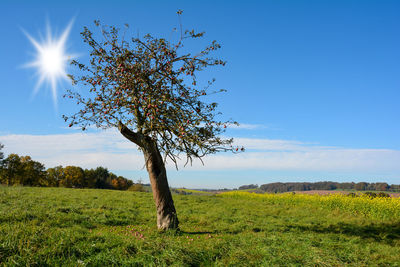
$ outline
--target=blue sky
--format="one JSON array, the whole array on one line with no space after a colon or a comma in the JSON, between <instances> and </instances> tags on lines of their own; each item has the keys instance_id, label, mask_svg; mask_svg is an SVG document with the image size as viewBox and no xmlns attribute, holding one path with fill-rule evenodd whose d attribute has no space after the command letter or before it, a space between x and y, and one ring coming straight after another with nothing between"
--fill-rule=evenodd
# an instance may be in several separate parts
<instances>
[{"instance_id":1,"label":"blue sky","mask_svg":"<svg viewBox=\"0 0 400 267\"><path fill-rule=\"evenodd\" d=\"M114 131L92 131L86 135L67 127L60 115L71 113L78 108L73 102L61 98L64 90L72 87L67 81L58 85L58 106L54 106L49 86L42 86L36 95L32 95L37 79L34 69L21 67L34 59L35 49L23 33L22 28L37 40L46 36L46 20L50 23L53 35L59 36L74 17L74 23L66 44L68 53L80 55L78 59L84 62L88 60L88 47L83 43L79 34L85 25L93 28L93 20L100 19L103 23L118 26L128 23L133 35L150 33L154 35L169 38L172 29L178 25L176 10L183 9L182 21L184 28L206 31L206 35L200 46L215 39L223 45L218 55L227 60L228 64L223 68L216 68L204 74L205 78L217 78L215 88L226 88L228 92L217 99L225 118L233 118L243 125L237 129L230 129L226 134L236 138L238 144L247 146L247 152L239 155L220 154L207 158L205 167L199 164L176 171L169 165L169 178L171 186L202 187L236 187L244 184L283 181L313 181L326 180L400 183L400 74L400 1L392 1L154 1L15 1L3 0L0 4L1 41L0 86L0 140L5 146L5 152L31 156L49 167L72 164L88 168L102 165L129 178L147 180L142 157L135 148ZM193 43L193 49L202 47Z\"/></svg>"}]
</instances>

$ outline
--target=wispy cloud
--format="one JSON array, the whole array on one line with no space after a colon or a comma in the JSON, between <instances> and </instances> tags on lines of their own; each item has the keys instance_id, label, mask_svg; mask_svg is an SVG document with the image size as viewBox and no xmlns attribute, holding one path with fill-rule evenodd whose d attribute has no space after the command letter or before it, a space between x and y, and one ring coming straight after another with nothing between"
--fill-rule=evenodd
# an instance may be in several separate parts
<instances>
[{"instance_id":1,"label":"wispy cloud","mask_svg":"<svg viewBox=\"0 0 400 267\"><path fill-rule=\"evenodd\" d=\"M263 129L268 128L267 126L259 124L252 124L240 123L239 125L231 124L230 124L227 126L231 129L239 129L248 130Z\"/></svg>"},{"instance_id":2,"label":"wispy cloud","mask_svg":"<svg viewBox=\"0 0 400 267\"><path fill-rule=\"evenodd\" d=\"M242 138L235 138L236 144L248 148L247 152L238 154L224 153L210 156L204 159L204 167L198 160L187 170L249 170L316 171L332 171L339 172L343 171L356 173L377 172L388 173L400 176L400 151L387 149L357 149L319 146L315 144L296 141ZM76 165L88 168L92 168L100 165L115 170L138 170L142 169L144 162L142 154L137 150L135 145L124 138L115 130L109 130L92 133L79 133L48 135L6 135L0 136L0 142L4 144L6 153L16 153L22 155L29 155L35 160L42 162L48 167L59 165ZM169 168L173 168L173 164L168 164Z\"/></svg>"},{"instance_id":3,"label":"wispy cloud","mask_svg":"<svg viewBox=\"0 0 400 267\"><path fill-rule=\"evenodd\" d=\"M266 151L300 151L309 150L314 144L288 140L270 139L245 138L234 138L234 145L239 146L244 146L247 150Z\"/></svg>"}]
</instances>

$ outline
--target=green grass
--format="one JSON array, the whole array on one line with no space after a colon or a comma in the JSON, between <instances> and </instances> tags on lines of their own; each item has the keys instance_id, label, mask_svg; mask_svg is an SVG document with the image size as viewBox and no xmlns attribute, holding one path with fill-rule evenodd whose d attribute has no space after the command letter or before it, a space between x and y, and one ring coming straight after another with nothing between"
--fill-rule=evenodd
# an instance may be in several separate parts
<instances>
[{"instance_id":1,"label":"green grass","mask_svg":"<svg viewBox=\"0 0 400 267\"><path fill-rule=\"evenodd\" d=\"M370 216L366 213L360 213L354 210L307 200L282 198L224 195L174 195L182 232L158 232L155 225L155 208L150 193L85 189L0 187L0 265L11 266L173 266L377 266L400 266L400 220L397 216L391 217Z\"/></svg>"}]
</instances>

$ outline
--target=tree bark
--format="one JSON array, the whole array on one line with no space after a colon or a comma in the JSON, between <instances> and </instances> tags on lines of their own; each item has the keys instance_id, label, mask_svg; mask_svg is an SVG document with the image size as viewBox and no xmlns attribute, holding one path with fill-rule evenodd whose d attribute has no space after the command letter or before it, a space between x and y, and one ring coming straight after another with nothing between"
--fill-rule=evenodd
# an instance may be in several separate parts
<instances>
[{"instance_id":1,"label":"tree bark","mask_svg":"<svg viewBox=\"0 0 400 267\"><path fill-rule=\"evenodd\" d=\"M144 155L147 172L148 172L152 189L153 197L157 211L157 226L159 230L178 229L179 223L167 179L165 165L158 148L156 142L149 137L142 134L133 132L120 122L119 129L122 135L139 146L142 150Z\"/></svg>"},{"instance_id":2,"label":"tree bark","mask_svg":"<svg viewBox=\"0 0 400 267\"><path fill-rule=\"evenodd\" d=\"M171 193L169 187L167 179L166 171L164 162L158 149L156 142L152 140L148 140L147 149L143 149L146 166L149 176L153 194L153 198L155 202L157 211L157 226L159 230L178 229L178 224L179 224Z\"/></svg>"}]
</instances>

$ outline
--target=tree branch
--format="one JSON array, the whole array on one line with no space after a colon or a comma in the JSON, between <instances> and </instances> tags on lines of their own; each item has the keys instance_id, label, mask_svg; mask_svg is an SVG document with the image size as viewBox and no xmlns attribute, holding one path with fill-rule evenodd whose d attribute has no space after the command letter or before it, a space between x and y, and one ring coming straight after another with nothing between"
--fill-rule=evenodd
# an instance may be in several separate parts
<instances>
[{"instance_id":1,"label":"tree branch","mask_svg":"<svg viewBox=\"0 0 400 267\"><path fill-rule=\"evenodd\" d=\"M118 128L121 134L126 138L140 147L143 147L144 145L143 140L144 138L142 134L134 132L127 127L120 121L119 120L118 127Z\"/></svg>"}]
</instances>

